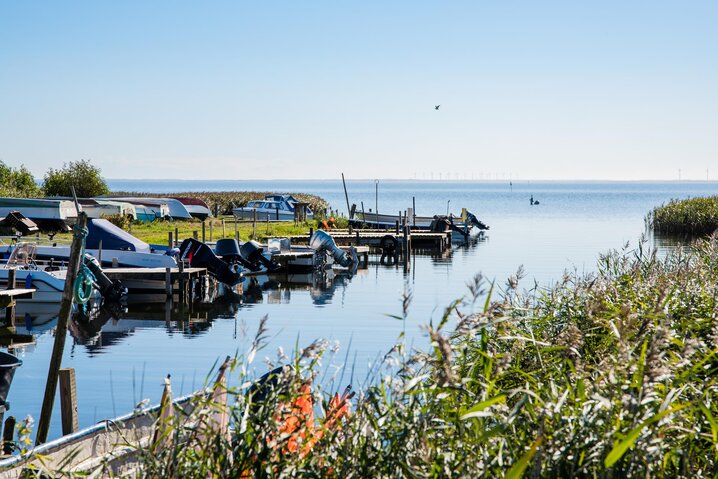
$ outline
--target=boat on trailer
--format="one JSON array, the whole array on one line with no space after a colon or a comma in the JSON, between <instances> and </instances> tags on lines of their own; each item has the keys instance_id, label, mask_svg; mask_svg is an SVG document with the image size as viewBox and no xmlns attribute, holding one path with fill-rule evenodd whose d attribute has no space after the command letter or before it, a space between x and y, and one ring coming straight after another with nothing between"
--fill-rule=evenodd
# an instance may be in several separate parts
<instances>
[{"instance_id":1,"label":"boat on trailer","mask_svg":"<svg viewBox=\"0 0 718 479\"><path fill-rule=\"evenodd\" d=\"M202 221L211 216L212 216L211 211L209 207L206 202L201 199L197 198L189 197L173 197L173 199L180 201L184 205L186 209L192 217L197 218Z\"/></svg>"},{"instance_id":2,"label":"boat on trailer","mask_svg":"<svg viewBox=\"0 0 718 479\"><path fill-rule=\"evenodd\" d=\"M291 195L281 195L268 195L262 200L253 200L248 202L246 206L233 209L233 215L238 219L244 219L248 220L255 219L261 221L293 221L295 218L295 209L301 205L305 208L306 215L306 219L311 219L315 216L312 211L305 203L301 203Z\"/></svg>"}]
</instances>

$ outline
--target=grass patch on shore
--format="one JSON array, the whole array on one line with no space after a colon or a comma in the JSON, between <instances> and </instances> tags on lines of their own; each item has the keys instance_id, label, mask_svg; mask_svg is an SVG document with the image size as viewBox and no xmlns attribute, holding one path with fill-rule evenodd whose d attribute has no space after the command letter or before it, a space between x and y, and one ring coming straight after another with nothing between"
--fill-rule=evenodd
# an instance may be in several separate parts
<instances>
[{"instance_id":1,"label":"grass patch on shore","mask_svg":"<svg viewBox=\"0 0 718 479\"><path fill-rule=\"evenodd\" d=\"M673 200L668 203L655 208L649 216L649 220L653 230L659 233L689 236L700 236L712 234L718 227L718 196L702 197L679 200Z\"/></svg>"},{"instance_id":2,"label":"grass patch on shore","mask_svg":"<svg viewBox=\"0 0 718 479\"><path fill-rule=\"evenodd\" d=\"M233 438L219 432L208 439L193 433L192 424L201 423L206 407L192 417L178 417L172 428L177 442L169 448L144 452L141 473L144 477L523 477L691 477L715 477L718 441L718 243L714 238L663 259L641 247L602 255L595 274L566 273L553 287L520 290L521 270L502 287L485 283L479 275L468 286L468 294L451 304L424 327L432 346L427 350L408 351L403 335L373 370L341 425L319 420L322 437L310 447L303 447L305 435L283 433L280 410L302 394L301 386L324 372L320 361L340 361L333 380L314 382L315 403L326 409L334 390L343 390L347 358L328 349L328 344L320 340L299 351L271 394L253 403L246 392L254 379L250 366L266 333L263 321L249 354L237 358L237 387L230 388L229 410L236 432ZM404 293L401 312L389 320L405 321L411 306L411 292ZM288 448L293 436L300 447Z\"/></svg>"}]
</instances>

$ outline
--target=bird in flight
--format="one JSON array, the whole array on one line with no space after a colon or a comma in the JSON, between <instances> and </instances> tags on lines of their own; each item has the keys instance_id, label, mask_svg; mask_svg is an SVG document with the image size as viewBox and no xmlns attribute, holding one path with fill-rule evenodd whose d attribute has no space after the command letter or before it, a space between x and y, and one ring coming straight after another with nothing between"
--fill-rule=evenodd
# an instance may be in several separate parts
<instances>
[{"instance_id":1,"label":"bird in flight","mask_svg":"<svg viewBox=\"0 0 718 479\"><path fill-rule=\"evenodd\" d=\"M435 110L439 110L439 109L441 105L437 105L433 108L435 108Z\"/></svg>"}]
</instances>

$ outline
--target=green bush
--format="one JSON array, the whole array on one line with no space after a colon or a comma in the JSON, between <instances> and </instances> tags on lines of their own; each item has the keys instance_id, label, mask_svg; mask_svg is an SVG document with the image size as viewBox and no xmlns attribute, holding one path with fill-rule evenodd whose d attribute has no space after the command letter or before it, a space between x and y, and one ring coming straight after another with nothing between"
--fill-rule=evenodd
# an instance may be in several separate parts
<instances>
[{"instance_id":1,"label":"green bush","mask_svg":"<svg viewBox=\"0 0 718 479\"><path fill-rule=\"evenodd\" d=\"M0 195L10 197L30 197L39 196L41 191L29 170L23 164L18 168L12 168L6 165L4 162L0 161Z\"/></svg>"},{"instance_id":2,"label":"green bush","mask_svg":"<svg viewBox=\"0 0 718 479\"><path fill-rule=\"evenodd\" d=\"M43 188L47 196L61 196L65 197L72 196L73 185L78 198L84 198L102 195L110 193L106 183L102 177L100 169L92 165L89 160L80 160L75 162L64 163L61 169L57 169L50 168L44 177Z\"/></svg>"}]
</instances>

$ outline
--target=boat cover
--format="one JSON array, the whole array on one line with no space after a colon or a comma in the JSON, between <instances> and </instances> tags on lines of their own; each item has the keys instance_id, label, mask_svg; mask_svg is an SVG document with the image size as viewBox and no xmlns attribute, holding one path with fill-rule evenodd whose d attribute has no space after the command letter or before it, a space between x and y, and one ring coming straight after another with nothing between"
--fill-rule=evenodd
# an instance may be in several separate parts
<instances>
[{"instance_id":1,"label":"boat cover","mask_svg":"<svg viewBox=\"0 0 718 479\"><path fill-rule=\"evenodd\" d=\"M90 219L88 222L88 235L86 239L86 249L99 249L99 244L101 240L103 250L117 250L134 251L146 253L151 253L150 245L138 239L105 219Z\"/></svg>"}]
</instances>

